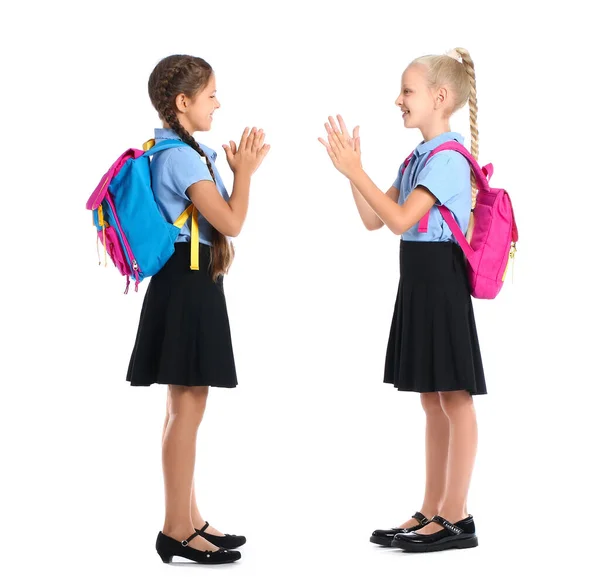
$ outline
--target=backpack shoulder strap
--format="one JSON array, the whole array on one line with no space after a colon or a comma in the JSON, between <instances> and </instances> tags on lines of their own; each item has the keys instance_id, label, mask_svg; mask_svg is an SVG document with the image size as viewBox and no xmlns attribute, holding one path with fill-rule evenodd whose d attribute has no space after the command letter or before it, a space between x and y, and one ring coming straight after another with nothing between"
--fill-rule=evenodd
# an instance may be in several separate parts
<instances>
[{"instance_id":1,"label":"backpack shoulder strap","mask_svg":"<svg viewBox=\"0 0 600 577\"><path fill-rule=\"evenodd\" d=\"M439 152L450 150L460 153L468 161L475 176L476 184L478 190L489 190L489 185L488 181L491 177L493 173L493 165L489 164L482 168L479 165L477 161L463 145L456 141L452 140L444 143L434 149L427 158L426 163L429 162L432 157Z\"/></svg>"},{"instance_id":2,"label":"backpack shoulder strap","mask_svg":"<svg viewBox=\"0 0 600 577\"><path fill-rule=\"evenodd\" d=\"M473 256L474 252L451 212L447 207L442 205L438 207L439 210L452 232L459 245L465 254L468 260Z\"/></svg>"},{"instance_id":3,"label":"backpack shoulder strap","mask_svg":"<svg viewBox=\"0 0 600 577\"><path fill-rule=\"evenodd\" d=\"M190 145L180 140L174 139L168 139L154 145L144 153L144 156L151 156L165 150L172 148L185 147Z\"/></svg>"},{"instance_id":4,"label":"backpack shoulder strap","mask_svg":"<svg viewBox=\"0 0 600 577\"><path fill-rule=\"evenodd\" d=\"M402 165L401 170L401 174L403 175L409 164L413 156L413 153L411 153L405 160Z\"/></svg>"}]
</instances>

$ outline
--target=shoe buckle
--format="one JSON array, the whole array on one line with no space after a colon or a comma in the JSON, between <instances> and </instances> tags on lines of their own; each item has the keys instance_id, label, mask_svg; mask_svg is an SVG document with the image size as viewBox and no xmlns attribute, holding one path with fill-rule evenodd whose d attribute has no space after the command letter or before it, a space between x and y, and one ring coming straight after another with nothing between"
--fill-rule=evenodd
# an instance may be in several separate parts
<instances>
[{"instance_id":1,"label":"shoe buckle","mask_svg":"<svg viewBox=\"0 0 600 577\"><path fill-rule=\"evenodd\" d=\"M187 539L183 539L185 540L181 541L181 545L184 547L187 547L189 543Z\"/></svg>"},{"instance_id":2,"label":"shoe buckle","mask_svg":"<svg viewBox=\"0 0 600 577\"><path fill-rule=\"evenodd\" d=\"M443 524L447 529L456 534L460 534L462 531L458 527L453 524L449 523L443 523Z\"/></svg>"}]
</instances>

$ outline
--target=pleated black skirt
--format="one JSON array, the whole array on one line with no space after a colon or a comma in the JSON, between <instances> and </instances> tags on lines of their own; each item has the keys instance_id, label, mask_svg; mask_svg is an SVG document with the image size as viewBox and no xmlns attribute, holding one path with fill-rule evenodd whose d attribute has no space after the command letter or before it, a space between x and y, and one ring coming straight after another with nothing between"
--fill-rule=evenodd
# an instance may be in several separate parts
<instances>
[{"instance_id":1,"label":"pleated black skirt","mask_svg":"<svg viewBox=\"0 0 600 577\"><path fill-rule=\"evenodd\" d=\"M210 386L231 388L237 386L237 379L227 310L222 277L214 283L209 270L210 247L200 243L200 271L190 270L190 243L175 243L175 252L166 264L150 281L142 308L137 335L126 379L134 386L148 386L154 383L190 386Z\"/></svg>"},{"instance_id":2,"label":"pleated black skirt","mask_svg":"<svg viewBox=\"0 0 600 577\"><path fill-rule=\"evenodd\" d=\"M400 278L385 361L384 382L393 384L398 390L418 392L441 392L465 390L474 395L487 393L470 292L467 277L465 257L459 246L452 242L416 242L400 241Z\"/></svg>"}]
</instances>

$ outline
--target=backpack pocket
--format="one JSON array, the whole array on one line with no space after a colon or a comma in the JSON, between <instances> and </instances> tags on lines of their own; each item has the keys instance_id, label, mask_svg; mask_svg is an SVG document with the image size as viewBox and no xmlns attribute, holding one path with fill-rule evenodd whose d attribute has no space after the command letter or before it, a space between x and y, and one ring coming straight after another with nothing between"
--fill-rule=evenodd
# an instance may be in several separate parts
<instances>
[{"instance_id":1,"label":"backpack pocket","mask_svg":"<svg viewBox=\"0 0 600 577\"><path fill-rule=\"evenodd\" d=\"M119 236L113 227L107 225L102 231L102 229L98 230L98 235L99 239L103 244L107 253L121 274L125 276L131 276L132 272L122 247L119 241Z\"/></svg>"}]
</instances>

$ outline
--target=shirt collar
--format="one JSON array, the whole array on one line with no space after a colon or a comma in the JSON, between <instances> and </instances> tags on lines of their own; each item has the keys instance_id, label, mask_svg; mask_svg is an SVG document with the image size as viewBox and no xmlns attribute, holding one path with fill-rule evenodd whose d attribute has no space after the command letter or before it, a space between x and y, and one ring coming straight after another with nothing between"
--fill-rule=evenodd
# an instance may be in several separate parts
<instances>
[{"instance_id":1,"label":"shirt collar","mask_svg":"<svg viewBox=\"0 0 600 577\"><path fill-rule=\"evenodd\" d=\"M181 140L178 134L171 129L165 128L155 128L155 140L168 139L172 139ZM209 157L211 161L215 161L217 157L217 153L213 150L205 145L198 143L201 148Z\"/></svg>"},{"instance_id":2,"label":"shirt collar","mask_svg":"<svg viewBox=\"0 0 600 577\"><path fill-rule=\"evenodd\" d=\"M424 141L419 144L416 149L415 153L420 156L430 152L440 145L450 141L455 140L462 144L464 143L464 137L460 134L456 132L446 132L426 142Z\"/></svg>"}]
</instances>

